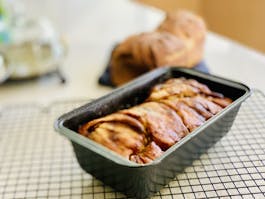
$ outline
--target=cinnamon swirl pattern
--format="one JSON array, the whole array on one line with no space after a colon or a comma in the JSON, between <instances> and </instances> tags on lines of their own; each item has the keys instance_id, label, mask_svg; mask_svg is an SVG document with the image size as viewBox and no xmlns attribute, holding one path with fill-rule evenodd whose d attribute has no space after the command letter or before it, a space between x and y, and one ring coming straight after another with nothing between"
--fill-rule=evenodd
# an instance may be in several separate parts
<instances>
[{"instance_id":1,"label":"cinnamon swirl pattern","mask_svg":"<svg viewBox=\"0 0 265 199\"><path fill-rule=\"evenodd\" d=\"M128 109L124 109L101 118L95 119L84 124L79 127L79 133L100 144L117 153L127 159L140 164L146 164L161 156L167 149L200 126L207 120L218 113L232 102L232 100L223 96L222 94L211 91L207 86L193 79L177 78L172 78L163 83L157 85L152 88L148 97L143 103Z\"/></svg>"}]
</instances>

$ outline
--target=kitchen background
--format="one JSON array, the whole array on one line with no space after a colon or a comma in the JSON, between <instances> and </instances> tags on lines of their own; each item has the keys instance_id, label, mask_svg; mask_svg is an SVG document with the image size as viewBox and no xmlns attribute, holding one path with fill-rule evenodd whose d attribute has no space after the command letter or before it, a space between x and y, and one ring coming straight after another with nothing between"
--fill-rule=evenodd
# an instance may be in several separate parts
<instances>
[{"instance_id":1,"label":"kitchen background","mask_svg":"<svg viewBox=\"0 0 265 199\"><path fill-rule=\"evenodd\" d=\"M226 36L246 45L256 49L265 53L265 24L263 20L265 17L265 1L261 0L232 0L234 1L226 0L188 0L190 1L182 0L139 0L139 2L145 3L167 11L172 11L176 9L183 8L191 10L201 15L205 19L210 30Z\"/></svg>"},{"instance_id":2,"label":"kitchen background","mask_svg":"<svg viewBox=\"0 0 265 199\"><path fill-rule=\"evenodd\" d=\"M0 35L3 59L0 58L0 192L0 198L8 199L21 198L33 199L38 198L87 198L106 199L127 198L121 193L117 192L80 168L70 141L54 130L54 121L62 114L92 100L112 91L114 88L98 85L98 79L105 69L112 49L117 43L132 34L154 29L164 17L164 13L158 9L171 10L186 8L204 16L210 30L207 35L203 60L211 74L242 82L255 89L247 102L243 104L231 130L223 139L197 160L154 196L154 199L183 198L265 198L265 157L264 153L265 137L265 96L265 60L264 29L265 1L251 0L200 0L140 0L136 1L128 0L17 0L0 0L1 6L6 2L13 4L15 10L0 9ZM47 55L58 55L59 59L55 63L55 72L50 75L44 74L28 80L27 75L34 71L45 69ZM17 71L22 80L6 79L5 63L6 55L11 55L9 61L13 61L15 68L24 69ZM11 20L9 11L15 15L12 32L4 26ZM27 42L20 46L19 40ZM31 57L33 51L37 56ZM11 54L18 53L16 57ZM22 58L17 60L12 58Z\"/></svg>"}]
</instances>

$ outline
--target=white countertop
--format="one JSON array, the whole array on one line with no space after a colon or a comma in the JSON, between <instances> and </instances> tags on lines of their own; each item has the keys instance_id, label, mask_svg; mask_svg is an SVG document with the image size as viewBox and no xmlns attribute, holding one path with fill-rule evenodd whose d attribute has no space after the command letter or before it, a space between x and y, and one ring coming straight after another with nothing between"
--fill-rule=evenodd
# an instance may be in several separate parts
<instances>
[{"instance_id":1,"label":"white countertop","mask_svg":"<svg viewBox=\"0 0 265 199\"><path fill-rule=\"evenodd\" d=\"M114 44L133 33L151 30L163 19L163 13L157 10L139 5L130 1L121 0L111 1L106 0L92 1L78 0L78 2L71 0L66 3L62 0L54 1L46 1L37 3L32 0L27 0L34 9L32 9L35 13L48 15L54 22L58 30L62 32L68 43L69 52L62 68L63 73L67 76L67 82L64 86L60 84L54 79L47 78L29 82L5 85L0 85L0 105L17 103L34 102L46 104L55 100L83 98L96 98L109 92L113 89L98 85L97 80L100 75L104 70L110 51ZM205 60L212 74L239 81L248 85L252 88L257 88L265 92L265 56L261 54L236 43L228 39L212 33L209 33L207 38L205 56ZM60 12L63 8L64 12Z\"/></svg>"}]
</instances>

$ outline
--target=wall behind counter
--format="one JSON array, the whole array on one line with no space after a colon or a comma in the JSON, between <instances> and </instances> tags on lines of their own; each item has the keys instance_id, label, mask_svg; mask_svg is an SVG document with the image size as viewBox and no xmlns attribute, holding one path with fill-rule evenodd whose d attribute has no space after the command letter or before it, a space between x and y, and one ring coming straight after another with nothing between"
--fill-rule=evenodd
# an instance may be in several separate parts
<instances>
[{"instance_id":1,"label":"wall behind counter","mask_svg":"<svg viewBox=\"0 0 265 199\"><path fill-rule=\"evenodd\" d=\"M167 11L172 11L183 8L188 9L202 16L206 20L208 28L210 30L231 38L243 44L265 53L265 1L263 0L196 0L138 0L138 1L161 9Z\"/></svg>"}]
</instances>

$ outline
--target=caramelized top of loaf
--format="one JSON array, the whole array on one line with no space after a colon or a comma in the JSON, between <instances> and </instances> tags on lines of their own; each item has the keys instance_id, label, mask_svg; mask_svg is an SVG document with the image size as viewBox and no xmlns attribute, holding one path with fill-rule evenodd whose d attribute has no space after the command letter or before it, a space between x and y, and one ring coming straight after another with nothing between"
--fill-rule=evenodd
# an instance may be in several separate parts
<instances>
[{"instance_id":1,"label":"caramelized top of loaf","mask_svg":"<svg viewBox=\"0 0 265 199\"><path fill-rule=\"evenodd\" d=\"M202 59L203 55L204 43L206 35L206 26L202 18L188 11L180 11L167 13L166 17L154 31L137 34L131 36L122 41L114 50L111 57L111 63L110 74L112 83L116 86L121 85L146 72L159 67L170 66L179 66L191 68L197 65Z\"/></svg>"},{"instance_id":2,"label":"caramelized top of loaf","mask_svg":"<svg viewBox=\"0 0 265 199\"><path fill-rule=\"evenodd\" d=\"M177 12L171 12L167 13L166 17L162 23L161 23L157 29L159 31L164 31L169 32L182 39L187 40L194 41L203 40L205 39L206 31L207 29L204 21L201 17L194 14L188 11L182 10L181 10Z\"/></svg>"},{"instance_id":3,"label":"caramelized top of loaf","mask_svg":"<svg viewBox=\"0 0 265 199\"><path fill-rule=\"evenodd\" d=\"M185 55L186 47L184 41L178 38L172 34L167 32L147 32L134 35L130 36L116 47L112 54L111 63L111 69L110 71L112 80L115 85L120 85L146 72L159 67L167 65L178 65L182 66L186 64L187 60Z\"/></svg>"},{"instance_id":4,"label":"caramelized top of loaf","mask_svg":"<svg viewBox=\"0 0 265 199\"><path fill-rule=\"evenodd\" d=\"M150 92L149 96L143 103L136 106L113 113L101 118L95 119L84 124L79 127L79 133L119 154L127 159L140 164L148 163L152 161L163 154L163 152L183 138L231 103L232 100L223 96L222 94L211 91L207 86L193 79L177 78L173 78L153 87Z\"/></svg>"}]
</instances>

